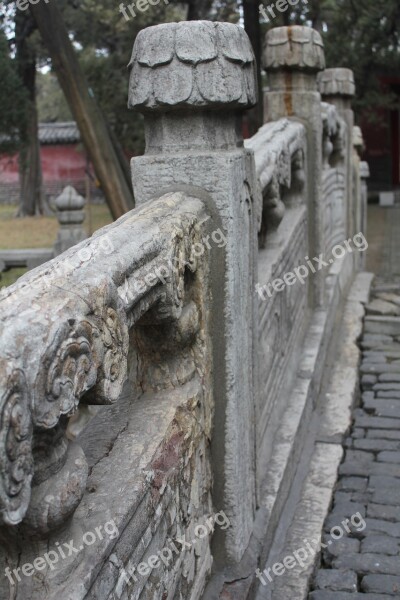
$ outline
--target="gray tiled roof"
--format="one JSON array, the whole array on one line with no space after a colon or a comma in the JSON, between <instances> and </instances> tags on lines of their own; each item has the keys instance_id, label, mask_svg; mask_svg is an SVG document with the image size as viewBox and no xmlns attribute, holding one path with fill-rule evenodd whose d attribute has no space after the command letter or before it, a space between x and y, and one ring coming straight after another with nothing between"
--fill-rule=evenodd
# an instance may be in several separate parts
<instances>
[{"instance_id":1,"label":"gray tiled roof","mask_svg":"<svg viewBox=\"0 0 400 600\"><path fill-rule=\"evenodd\" d=\"M75 143L80 141L80 133L75 121L69 121L71 122L47 123L39 123L39 140L41 144Z\"/></svg>"}]
</instances>

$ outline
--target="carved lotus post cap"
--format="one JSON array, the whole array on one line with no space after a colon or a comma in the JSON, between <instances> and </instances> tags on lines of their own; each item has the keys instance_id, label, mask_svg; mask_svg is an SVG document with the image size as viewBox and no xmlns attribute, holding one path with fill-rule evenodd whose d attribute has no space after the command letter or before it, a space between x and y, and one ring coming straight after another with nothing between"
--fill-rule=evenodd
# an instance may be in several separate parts
<instances>
[{"instance_id":1,"label":"carved lotus post cap","mask_svg":"<svg viewBox=\"0 0 400 600\"><path fill-rule=\"evenodd\" d=\"M65 211L82 210L85 204L85 199L81 196L78 193L72 186L66 186L61 193L55 200L55 205L58 211Z\"/></svg>"},{"instance_id":2,"label":"carved lotus post cap","mask_svg":"<svg viewBox=\"0 0 400 600\"><path fill-rule=\"evenodd\" d=\"M143 112L152 111L166 112L184 107L196 109L227 107L235 109L244 109L257 103L255 60L250 42L242 27L228 23L214 23L206 21L194 21L156 25L140 31L135 40L132 56L129 66L131 70L128 107L137 109Z\"/></svg>"},{"instance_id":3,"label":"carved lotus post cap","mask_svg":"<svg viewBox=\"0 0 400 600\"><path fill-rule=\"evenodd\" d=\"M285 26L271 29L266 33L263 64L266 71L276 71L283 70L308 72L315 73L325 69L324 45L320 34L315 30L311 28L303 26Z\"/></svg>"},{"instance_id":4,"label":"carved lotus post cap","mask_svg":"<svg viewBox=\"0 0 400 600\"><path fill-rule=\"evenodd\" d=\"M355 94L355 84L353 71L346 68L329 68L318 74L318 82L319 90L322 96L336 96L353 97Z\"/></svg>"}]
</instances>

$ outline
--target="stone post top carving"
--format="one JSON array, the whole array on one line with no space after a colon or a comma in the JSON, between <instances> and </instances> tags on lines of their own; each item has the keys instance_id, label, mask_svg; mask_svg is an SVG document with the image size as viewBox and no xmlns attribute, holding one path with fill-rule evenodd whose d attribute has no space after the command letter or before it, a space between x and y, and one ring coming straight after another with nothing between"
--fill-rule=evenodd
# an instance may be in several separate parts
<instances>
[{"instance_id":1,"label":"stone post top carving","mask_svg":"<svg viewBox=\"0 0 400 600\"><path fill-rule=\"evenodd\" d=\"M320 92L322 96L338 96L351 97L355 96L355 87L354 74L352 70L345 68L329 68L318 74L318 83Z\"/></svg>"},{"instance_id":2,"label":"stone post top carving","mask_svg":"<svg viewBox=\"0 0 400 600\"><path fill-rule=\"evenodd\" d=\"M255 66L255 59L250 42L243 28L229 23L214 23L206 21L194 21L190 22L170 23L150 27L140 31L135 41L131 60L129 64L131 70L128 106L144 112L151 111L166 112L188 107L196 109L227 107L234 109L243 109L253 106L257 101Z\"/></svg>"},{"instance_id":3,"label":"stone post top carving","mask_svg":"<svg viewBox=\"0 0 400 600\"><path fill-rule=\"evenodd\" d=\"M360 177L363 179L368 179L370 176L370 172L369 165L367 162L363 161L361 161L360 166Z\"/></svg>"},{"instance_id":4,"label":"stone post top carving","mask_svg":"<svg viewBox=\"0 0 400 600\"><path fill-rule=\"evenodd\" d=\"M364 150L365 146L364 142L361 128L358 126L354 126L353 128L352 137L353 145L356 150L360 152Z\"/></svg>"},{"instance_id":5,"label":"stone post top carving","mask_svg":"<svg viewBox=\"0 0 400 600\"><path fill-rule=\"evenodd\" d=\"M71 186L66 186L61 193L56 199L55 204L57 211L57 217L60 224L78 224L83 222L85 218L85 214L83 210L85 203L85 199Z\"/></svg>"},{"instance_id":6,"label":"stone post top carving","mask_svg":"<svg viewBox=\"0 0 400 600\"><path fill-rule=\"evenodd\" d=\"M55 203L56 206L59 211L70 210L80 210L84 207L85 203L85 199L81 196L80 196L73 186L67 185L63 190L60 195L56 198Z\"/></svg>"},{"instance_id":7,"label":"stone post top carving","mask_svg":"<svg viewBox=\"0 0 400 600\"><path fill-rule=\"evenodd\" d=\"M311 73L316 73L326 68L325 67L324 47L322 39L319 33L311 28L303 26L287 26L270 29L266 34L263 62L266 71L277 71L281 70L300 71Z\"/></svg>"}]
</instances>

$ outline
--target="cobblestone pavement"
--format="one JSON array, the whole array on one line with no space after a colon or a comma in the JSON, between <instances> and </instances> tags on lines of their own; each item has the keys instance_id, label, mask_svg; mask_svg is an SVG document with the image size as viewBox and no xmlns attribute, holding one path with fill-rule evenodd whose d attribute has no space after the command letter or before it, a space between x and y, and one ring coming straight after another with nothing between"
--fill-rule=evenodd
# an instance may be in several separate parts
<instances>
[{"instance_id":1,"label":"cobblestone pavement","mask_svg":"<svg viewBox=\"0 0 400 600\"><path fill-rule=\"evenodd\" d=\"M363 353L361 367L361 405L355 409L353 427L345 442L345 459L341 466L332 509L325 523L322 541L326 546L322 553L322 564L315 577L309 600L388 600L394 597L400 598L400 276L400 209L392 209L384 215L385 222L384 246L376 262L381 262L380 277L375 279L370 303L367 309L361 346ZM340 531L331 527L340 527L344 535L335 541L334 536L339 537Z\"/></svg>"}]
</instances>

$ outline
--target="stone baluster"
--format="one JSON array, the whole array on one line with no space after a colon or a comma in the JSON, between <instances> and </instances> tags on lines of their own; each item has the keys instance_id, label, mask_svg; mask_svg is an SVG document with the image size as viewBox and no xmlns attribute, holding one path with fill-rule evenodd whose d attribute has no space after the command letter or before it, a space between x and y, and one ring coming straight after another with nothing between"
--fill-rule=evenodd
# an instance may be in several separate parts
<instances>
[{"instance_id":1,"label":"stone baluster","mask_svg":"<svg viewBox=\"0 0 400 600\"><path fill-rule=\"evenodd\" d=\"M352 130L352 181L352 214L353 232L351 235L361 232L365 233L364 228L366 224L366 216L367 206L363 193L366 195L366 190L364 190L365 178L363 182L363 165L367 163L362 162L361 157L365 147L361 128L355 125ZM356 257L360 269L364 266L364 253L357 253Z\"/></svg>"},{"instance_id":2,"label":"stone baluster","mask_svg":"<svg viewBox=\"0 0 400 600\"><path fill-rule=\"evenodd\" d=\"M264 97L264 116L265 122L275 121L283 117L293 118L304 122L307 129L308 144L307 171L306 175L309 182L308 192L309 236L309 256L314 257L324 252L324 207L322 203L321 178L322 168L322 133L321 100L317 85L317 74L325 68L325 62L323 44L320 34L311 28L300 26L272 28L266 35L264 54L264 67L268 76L268 89ZM321 271L313 276L313 305L320 306L324 305L324 275Z\"/></svg>"},{"instance_id":3,"label":"stone baluster","mask_svg":"<svg viewBox=\"0 0 400 600\"><path fill-rule=\"evenodd\" d=\"M360 166L360 171L362 194L362 209L361 230L366 236L367 228L367 221L368 197L368 190L367 181L370 177L370 171L369 164L365 161L361 161Z\"/></svg>"},{"instance_id":4,"label":"stone baluster","mask_svg":"<svg viewBox=\"0 0 400 600\"><path fill-rule=\"evenodd\" d=\"M257 192L253 153L243 147L240 112L256 103L255 61L249 40L241 27L226 23L188 22L159 25L141 31L136 39L132 56L129 106L143 112L145 120L146 152L144 156L132 159L132 175L135 197L139 205L165 192L173 190L191 190L204 200L212 217L208 223L211 258L210 273L212 289L213 343L213 365L215 410L212 448L214 476L214 504L228 515L231 525L227 531L215 531L214 554L216 561L239 561L250 539L255 511L254 398L255 364L255 254L257 250L256 203L262 202ZM216 244L212 235L217 230L226 242Z\"/></svg>"},{"instance_id":5,"label":"stone baluster","mask_svg":"<svg viewBox=\"0 0 400 600\"><path fill-rule=\"evenodd\" d=\"M84 208L85 204L85 199L77 193L77 191L71 186L66 186L60 195L56 198L55 203L57 211L57 216L60 226L54 248L54 254L57 256L76 244L82 241L87 237L82 225L85 218Z\"/></svg>"},{"instance_id":6,"label":"stone baluster","mask_svg":"<svg viewBox=\"0 0 400 600\"><path fill-rule=\"evenodd\" d=\"M363 160L360 164L361 192L361 231L367 238L367 222L368 200L368 191L367 180L370 176L370 171L368 163ZM362 253L358 253L362 256L360 257L361 263L361 268L365 270L366 264L366 253L364 252Z\"/></svg>"},{"instance_id":7,"label":"stone baluster","mask_svg":"<svg viewBox=\"0 0 400 600\"><path fill-rule=\"evenodd\" d=\"M318 83L321 96L324 101L334 105L337 108L339 115L345 120L347 127L345 161L346 165L346 226L345 230L348 236L356 234L353 212L354 210L354 199L352 195L352 132L354 124L354 114L351 108L351 103L355 93L354 73L349 69L345 68L330 68L320 73L318 77Z\"/></svg>"}]
</instances>

